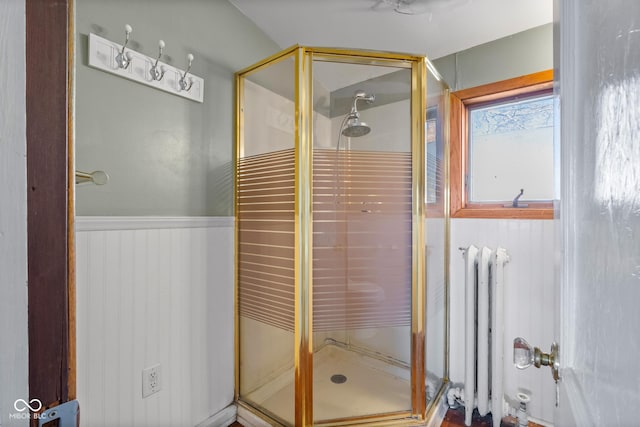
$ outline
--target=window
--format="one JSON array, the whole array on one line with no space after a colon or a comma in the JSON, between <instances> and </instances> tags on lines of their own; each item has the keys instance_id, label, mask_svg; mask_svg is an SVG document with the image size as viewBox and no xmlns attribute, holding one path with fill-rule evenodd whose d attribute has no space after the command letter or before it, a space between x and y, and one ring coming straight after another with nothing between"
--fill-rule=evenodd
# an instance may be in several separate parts
<instances>
[{"instance_id":1,"label":"window","mask_svg":"<svg viewBox=\"0 0 640 427\"><path fill-rule=\"evenodd\" d=\"M553 218L554 178L553 113L554 109L552 91L553 74L551 70L451 93L451 217L499 218ZM513 206L514 200L522 191L522 195L518 199L518 207Z\"/></svg>"},{"instance_id":2,"label":"window","mask_svg":"<svg viewBox=\"0 0 640 427\"><path fill-rule=\"evenodd\" d=\"M437 118L438 112L437 107L427 108L426 134L426 203L433 205L437 203L441 194L442 174L441 159L441 142L439 141L438 134Z\"/></svg>"}]
</instances>

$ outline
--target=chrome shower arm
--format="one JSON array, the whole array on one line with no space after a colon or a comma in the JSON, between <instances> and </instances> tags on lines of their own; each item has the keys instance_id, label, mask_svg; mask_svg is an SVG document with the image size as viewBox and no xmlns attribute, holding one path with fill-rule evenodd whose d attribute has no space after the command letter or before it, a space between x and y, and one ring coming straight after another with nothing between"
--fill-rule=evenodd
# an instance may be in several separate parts
<instances>
[{"instance_id":1,"label":"chrome shower arm","mask_svg":"<svg viewBox=\"0 0 640 427\"><path fill-rule=\"evenodd\" d=\"M364 92L362 91L358 91L360 92L356 92L350 114L356 114L358 113L357 108L357 103L359 100L363 100L370 104L374 102L375 100L375 95L368 95Z\"/></svg>"}]
</instances>

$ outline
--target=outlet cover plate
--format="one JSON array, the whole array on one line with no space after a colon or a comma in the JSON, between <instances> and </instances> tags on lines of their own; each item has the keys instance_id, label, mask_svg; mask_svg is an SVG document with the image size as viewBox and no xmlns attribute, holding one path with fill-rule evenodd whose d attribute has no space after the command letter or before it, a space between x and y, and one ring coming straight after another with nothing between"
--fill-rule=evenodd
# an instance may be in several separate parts
<instances>
[{"instance_id":1,"label":"outlet cover plate","mask_svg":"<svg viewBox=\"0 0 640 427\"><path fill-rule=\"evenodd\" d=\"M142 372L142 397L145 398L161 390L161 364L156 364L156 365L146 368Z\"/></svg>"}]
</instances>

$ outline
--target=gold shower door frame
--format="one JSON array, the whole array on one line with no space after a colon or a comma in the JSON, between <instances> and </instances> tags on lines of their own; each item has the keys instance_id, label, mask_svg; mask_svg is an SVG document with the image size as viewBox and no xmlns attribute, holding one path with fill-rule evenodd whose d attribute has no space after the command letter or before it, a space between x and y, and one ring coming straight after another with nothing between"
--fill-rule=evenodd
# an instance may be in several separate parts
<instances>
[{"instance_id":1,"label":"gold shower door frame","mask_svg":"<svg viewBox=\"0 0 640 427\"><path fill-rule=\"evenodd\" d=\"M426 280L424 223L425 217L425 123L426 105L427 59L422 56L356 50L294 46L236 73L236 168L244 147L243 125L244 77L280 61L293 58L295 62L295 185L294 214L295 246L294 250L295 306L294 343L295 427L313 426L313 336L312 219L312 147L313 79L312 72L314 60L394 67L411 69L412 221L411 345L411 411L360 417L316 423L316 425L419 425L425 421L427 415L425 377ZM238 404L261 417L266 416L261 410L242 400L240 394L240 359L238 279L238 269L236 265L235 286L235 399ZM235 210L236 220L235 259L238 259L239 236L238 229L238 173L235 178ZM430 406L436 405L442 393L442 388Z\"/></svg>"}]
</instances>

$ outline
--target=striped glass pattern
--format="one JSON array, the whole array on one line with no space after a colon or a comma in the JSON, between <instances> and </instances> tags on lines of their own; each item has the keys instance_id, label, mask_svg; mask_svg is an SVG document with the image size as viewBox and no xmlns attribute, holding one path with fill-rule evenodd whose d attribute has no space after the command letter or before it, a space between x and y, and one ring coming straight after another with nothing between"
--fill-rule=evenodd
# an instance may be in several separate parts
<instances>
[{"instance_id":1,"label":"striped glass pattern","mask_svg":"<svg viewBox=\"0 0 640 427\"><path fill-rule=\"evenodd\" d=\"M240 315L289 331L293 331L294 325L294 148L239 159L238 166L238 263L239 305Z\"/></svg>"},{"instance_id":2,"label":"striped glass pattern","mask_svg":"<svg viewBox=\"0 0 640 427\"><path fill-rule=\"evenodd\" d=\"M324 331L411 325L411 153L400 152L345 151L315 149L313 160L313 331Z\"/></svg>"},{"instance_id":3,"label":"striped glass pattern","mask_svg":"<svg viewBox=\"0 0 640 427\"><path fill-rule=\"evenodd\" d=\"M316 149L313 156L313 292L314 331L325 331L377 327L406 326L410 324L411 270L411 153L321 150ZM292 149L243 158L238 163L239 291L240 315L289 331L294 328L294 222L294 153Z\"/></svg>"}]
</instances>

